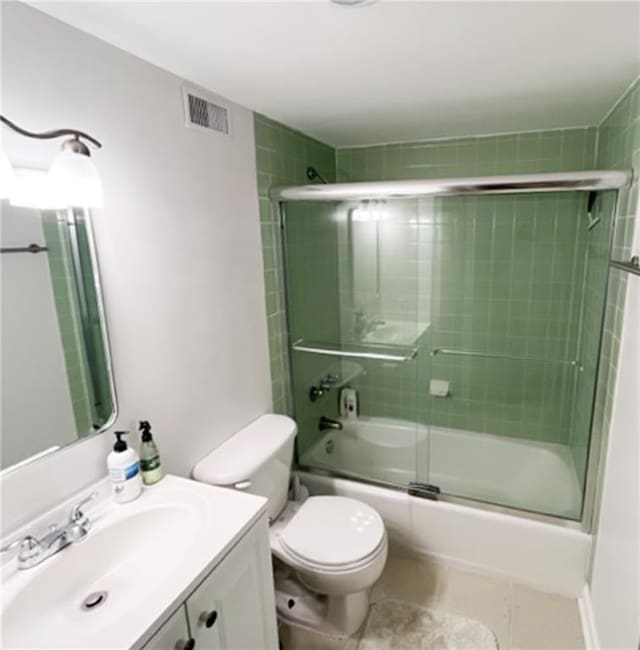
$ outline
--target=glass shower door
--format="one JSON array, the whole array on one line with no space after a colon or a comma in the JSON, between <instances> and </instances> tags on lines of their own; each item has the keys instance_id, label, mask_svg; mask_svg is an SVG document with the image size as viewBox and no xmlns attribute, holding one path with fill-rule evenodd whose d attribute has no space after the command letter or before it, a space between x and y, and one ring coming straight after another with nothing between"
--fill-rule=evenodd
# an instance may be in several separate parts
<instances>
[{"instance_id":1,"label":"glass shower door","mask_svg":"<svg viewBox=\"0 0 640 650\"><path fill-rule=\"evenodd\" d=\"M426 327L420 319L417 288L419 267L417 230L411 226L417 217L417 200L344 202L290 202L281 206L284 212L285 263L292 386L294 412L299 428L297 443L298 460L301 466L403 487L415 480L415 448L419 436L417 374L420 345Z\"/></svg>"},{"instance_id":2,"label":"glass shower door","mask_svg":"<svg viewBox=\"0 0 640 650\"><path fill-rule=\"evenodd\" d=\"M420 200L420 218L428 223L429 245L424 248L430 267L430 351L422 356L418 381L428 405L425 411L430 430L427 452L418 449L416 473L419 481L426 475L443 493L565 518L580 519L595 372L591 359L597 358L598 335L601 326L611 214L610 202L600 201L600 223L589 230L582 193L540 195L453 197Z\"/></svg>"}]
</instances>

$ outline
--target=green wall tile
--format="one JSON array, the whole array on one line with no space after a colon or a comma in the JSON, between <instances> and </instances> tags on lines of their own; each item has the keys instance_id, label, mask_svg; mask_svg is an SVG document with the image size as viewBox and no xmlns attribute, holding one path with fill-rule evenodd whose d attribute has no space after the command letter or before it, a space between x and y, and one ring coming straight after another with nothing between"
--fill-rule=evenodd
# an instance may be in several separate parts
<instances>
[{"instance_id":1,"label":"green wall tile","mask_svg":"<svg viewBox=\"0 0 640 650\"><path fill-rule=\"evenodd\" d=\"M599 127L597 167L607 169L634 170L634 180L632 188L622 192L617 206L612 255L613 259L626 259L630 258L638 204L638 178L640 174L640 77L635 82ZM618 356L624 310L627 276L624 272L612 269L609 276L607 301L596 395L593 417L592 440L598 447L600 458L595 488L593 529L597 531L600 499L604 474L605 461L612 410L614 390L618 367ZM577 437L574 442L575 455L582 466L586 466L589 440ZM594 336L588 330L584 337Z\"/></svg>"},{"instance_id":2,"label":"green wall tile","mask_svg":"<svg viewBox=\"0 0 640 650\"><path fill-rule=\"evenodd\" d=\"M293 185L307 183L306 168L313 165L329 182L335 180L335 154L332 148L259 114L254 114L254 124L257 174L267 312L267 319L270 350L270 362L274 412L285 413L291 412L288 355L279 223L277 209L268 198L269 189L275 185Z\"/></svg>"}]
</instances>

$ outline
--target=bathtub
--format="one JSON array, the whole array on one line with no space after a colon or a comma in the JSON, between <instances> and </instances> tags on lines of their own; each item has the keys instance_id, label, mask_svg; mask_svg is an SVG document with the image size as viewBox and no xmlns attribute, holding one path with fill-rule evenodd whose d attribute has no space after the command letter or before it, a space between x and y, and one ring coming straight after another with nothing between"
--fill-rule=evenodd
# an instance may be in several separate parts
<instances>
[{"instance_id":1,"label":"bathtub","mask_svg":"<svg viewBox=\"0 0 640 650\"><path fill-rule=\"evenodd\" d=\"M300 457L300 464L307 467L329 470L341 475L404 487L414 481L438 486L443 494L468 498L494 504L572 519L580 519L581 491L572 456L567 446L417 424L395 419L362 417L352 421L343 420L343 431L332 431L326 434Z\"/></svg>"},{"instance_id":2,"label":"bathtub","mask_svg":"<svg viewBox=\"0 0 640 650\"><path fill-rule=\"evenodd\" d=\"M351 497L369 504L382 514L391 542L440 561L507 578L544 590L576 598L582 595L585 584L592 537L577 523L563 517L575 517L579 512L580 490L570 454L562 445L525 441L478 433L435 427L427 428L402 421L382 418L361 418L352 422L344 422L344 430L328 432L301 457L296 474L311 494L333 494ZM443 493L481 500L508 507L486 507L473 501L446 498L436 501L410 496L404 488L414 480L438 485ZM556 514L558 518L521 514L509 507ZM326 470L331 473L312 471L308 468Z\"/></svg>"}]
</instances>

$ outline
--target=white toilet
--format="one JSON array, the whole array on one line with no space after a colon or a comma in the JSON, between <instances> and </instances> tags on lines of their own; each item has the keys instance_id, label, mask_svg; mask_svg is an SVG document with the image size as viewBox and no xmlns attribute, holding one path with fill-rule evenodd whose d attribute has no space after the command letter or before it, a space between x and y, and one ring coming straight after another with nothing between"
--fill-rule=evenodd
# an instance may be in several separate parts
<instances>
[{"instance_id":1,"label":"white toilet","mask_svg":"<svg viewBox=\"0 0 640 650\"><path fill-rule=\"evenodd\" d=\"M368 611L370 589L384 569L388 550L386 530L379 514L371 507L354 499L337 496L311 496L303 502L288 501L289 480L296 426L291 417L269 414L259 418L241 430L199 462L193 470L193 477L202 482L242 490L268 498L271 549L274 557L274 574L278 614L285 622L333 634L346 635L354 633L362 624Z\"/></svg>"}]
</instances>

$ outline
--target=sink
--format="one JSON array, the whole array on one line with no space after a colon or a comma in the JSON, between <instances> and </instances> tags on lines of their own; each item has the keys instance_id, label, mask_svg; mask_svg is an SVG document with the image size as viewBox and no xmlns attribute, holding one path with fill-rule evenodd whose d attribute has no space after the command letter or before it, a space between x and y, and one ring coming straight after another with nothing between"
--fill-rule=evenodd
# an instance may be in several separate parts
<instances>
[{"instance_id":1,"label":"sink","mask_svg":"<svg viewBox=\"0 0 640 650\"><path fill-rule=\"evenodd\" d=\"M385 320L363 338L363 342L380 344L403 345L414 345L426 330L429 326L429 323L413 321Z\"/></svg>"},{"instance_id":2,"label":"sink","mask_svg":"<svg viewBox=\"0 0 640 650\"><path fill-rule=\"evenodd\" d=\"M109 486L105 483L100 491L105 497L86 512L94 525L83 542L71 545L34 568L19 571L15 566L4 567L2 602L2 647L41 648L128 648L134 646L147 629L171 606L191 583L213 566L212 561L234 543L243 529L253 522L267 503L264 499L167 475L158 485L145 488L140 498L127 504L114 504L107 495Z\"/></svg>"}]
</instances>

